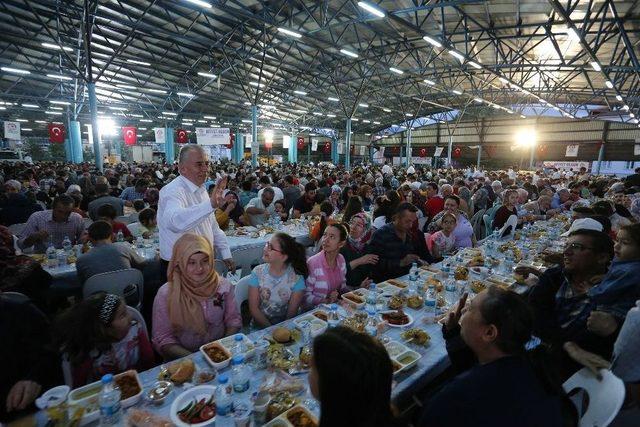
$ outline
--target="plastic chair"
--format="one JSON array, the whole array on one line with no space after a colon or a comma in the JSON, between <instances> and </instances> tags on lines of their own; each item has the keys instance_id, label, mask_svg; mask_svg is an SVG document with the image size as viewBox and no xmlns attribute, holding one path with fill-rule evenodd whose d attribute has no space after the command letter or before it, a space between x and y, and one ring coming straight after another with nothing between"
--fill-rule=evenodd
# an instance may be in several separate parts
<instances>
[{"instance_id":1,"label":"plastic chair","mask_svg":"<svg viewBox=\"0 0 640 427\"><path fill-rule=\"evenodd\" d=\"M259 245L238 250L234 251L232 254L234 260L239 269L241 269L241 277L248 275L251 271L253 266L262 263L263 245Z\"/></svg>"},{"instance_id":2,"label":"plastic chair","mask_svg":"<svg viewBox=\"0 0 640 427\"><path fill-rule=\"evenodd\" d=\"M623 381L617 377L609 370L599 370L602 376L602 380L598 380L594 374L587 368L583 368L567 380L563 385L564 390L569 393L577 389L582 390L588 395L588 405L585 412L581 413L580 407L573 398L580 415L579 427L606 427L613 421L622 406L625 396L625 387ZM577 393L580 398L582 393Z\"/></svg>"},{"instance_id":3,"label":"plastic chair","mask_svg":"<svg viewBox=\"0 0 640 427\"><path fill-rule=\"evenodd\" d=\"M223 260L217 259L215 259L215 269L218 273L220 275L224 277L225 277L228 272L228 269L226 265Z\"/></svg>"},{"instance_id":4,"label":"plastic chair","mask_svg":"<svg viewBox=\"0 0 640 427\"><path fill-rule=\"evenodd\" d=\"M486 236L488 236L492 234L493 230L492 224L495 217L495 215L497 211L501 206L502 205L494 205L494 206L486 210L484 215L483 216L486 232Z\"/></svg>"},{"instance_id":5,"label":"plastic chair","mask_svg":"<svg viewBox=\"0 0 640 427\"><path fill-rule=\"evenodd\" d=\"M428 218L423 216L424 217L418 218L418 230L423 230L424 228L424 227L428 221Z\"/></svg>"},{"instance_id":6,"label":"plastic chair","mask_svg":"<svg viewBox=\"0 0 640 427\"><path fill-rule=\"evenodd\" d=\"M136 308L140 309L142 305L144 282L144 278L141 271L133 268L130 268L97 274L87 279L83 287L83 298L86 298L98 292L106 292L121 296L124 296L124 291L126 287L132 284L137 285L139 303Z\"/></svg>"},{"instance_id":7,"label":"plastic chair","mask_svg":"<svg viewBox=\"0 0 640 427\"><path fill-rule=\"evenodd\" d=\"M499 233L500 238L502 238L513 235L517 226L517 222L518 220L516 215L511 215L500 230ZM511 227L510 229L508 228Z\"/></svg>"},{"instance_id":8,"label":"plastic chair","mask_svg":"<svg viewBox=\"0 0 640 427\"><path fill-rule=\"evenodd\" d=\"M481 240L485 237L483 227L482 228L483 222L483 217L486 210L482 209L473 215L470 221L476 240Z\"/></svg>"},{"instance_id":9,"label":"plastic chair","mask_svg":"<svg viewBox=\"0 0 640 427\"><path fill-rule=\"evenodd\" d=\"M15 303L25 303L30 301L29 297L21 293L17 292L10 291L8 292L1 292L2 298Z\"/></svg>"},{"instance_id":10,"label":"plastic chair","mask_svg":"<svg viewBox=\"0 0 640 427\"><path fill-rule=\"evenodd\" d=\"M241 307L243 302L248 301L249 280L249 276L245 276L236 283L234 287L234 294L237 306L238 312L241 313Z\"/></svg>"}]
</instances>

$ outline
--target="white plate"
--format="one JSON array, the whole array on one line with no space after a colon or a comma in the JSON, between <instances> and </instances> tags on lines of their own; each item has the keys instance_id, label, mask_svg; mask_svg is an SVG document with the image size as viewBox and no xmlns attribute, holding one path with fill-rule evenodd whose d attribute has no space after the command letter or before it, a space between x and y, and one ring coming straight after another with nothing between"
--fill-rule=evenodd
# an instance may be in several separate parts
<instances>
[{"instance_id":1,"label":"white plate","mask_svg":"<svg viewBox=\"0 0 640 427\"><path fill-rule=\"evenodd\" d=\"M476 274L482 275L483 274L487 274L489 273L489 269L486 267L477 266L475 267L469 267L470 272Z\"/></svg>"},{"instance_id":2,"label":"white plate","mask_svg":"<svg viewBox=\"0 0 640 427\"><path fill-rule=\"evenodd\" d=\"M387 322L386 322L389 327L398 328L408 327L408 326L412 325L414 320L412 316L409 313L405 312L403 313L408 317L409 321L408 323L401 325L394 325ZM382 314L391 313L395 312L397 310L388 310L380 312L381 316Z\"/></svg>"},{"instance_id":3,"label":"white plate","mask_svg":"<svg viewBox=\"0 0 640 427\"><path fill-rule=\"evenodd\" d=\"M177 412L186 406L190 401L197 400L204 398L208 400L214 393L217 387L209 385L201 385L189 389L178 395L171 405L170 414L171 421L178 427L202 427L216 424L215 423L216 416L202 423L192 424L185 423L179 419Z\"/></svg>"}]
</instances>

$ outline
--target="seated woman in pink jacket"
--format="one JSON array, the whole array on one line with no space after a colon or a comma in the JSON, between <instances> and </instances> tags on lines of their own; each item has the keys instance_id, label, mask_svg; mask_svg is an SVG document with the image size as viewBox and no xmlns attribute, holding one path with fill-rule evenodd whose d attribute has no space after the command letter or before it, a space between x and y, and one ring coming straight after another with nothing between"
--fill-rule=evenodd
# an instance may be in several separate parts
<instances>
[{"instance_id":1,"label":"seated woman in pink jacket","mask_svg":"<svg viewBox=\"0 0 640 427\"><path fill-rule=\"evenodd\" d=\"M346 227L342 224L333 223L326 226L324 233L321 239L321 251L307 260L309 275L306 280L305 299L305 307L309 309L323 303L333 303L337 301L340 294L346 292L346 262L342 254L339 253L340 249L345 245L348 234Z\"/></svg>"},{"instance_id":2,"label":"seated woman in pink jacket","mask_svg":"<svg viewBox=\"0 0 640 427\"><path fill-rule=\"evenodd\" d=\"M193 234L185 234L174 244L171 261L168 268L168 282L160 288L155 298L153 308L153 324L152 341L155 348L167 361L185 356L197 351L200 346L207 343L238 332L242 325L241 318L236 305L233 286L228 280L218 275L214 267L214 256L212 246L206 238Z\"/></svg>"}]
</instances>

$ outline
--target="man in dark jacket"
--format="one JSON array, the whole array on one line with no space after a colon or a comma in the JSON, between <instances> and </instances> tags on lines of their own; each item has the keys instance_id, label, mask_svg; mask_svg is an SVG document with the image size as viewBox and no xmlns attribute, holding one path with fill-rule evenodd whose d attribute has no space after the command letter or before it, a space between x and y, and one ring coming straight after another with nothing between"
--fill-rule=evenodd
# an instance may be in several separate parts
<instances>
[{"instance_id":1,"label":"man in dark jacket","mask_svg":"<svg viewBox=\"0 0 640 427\"><path fill-rule=\"evenodd\" d=\"M0 211L0 224L7 226L24 223L28 220L29 216L34 212L42 210L42 207L30 199L24 194L20 193L21 185L18 181L10 180L5 183L6 198Z\"/></svg>"}]
</instances>

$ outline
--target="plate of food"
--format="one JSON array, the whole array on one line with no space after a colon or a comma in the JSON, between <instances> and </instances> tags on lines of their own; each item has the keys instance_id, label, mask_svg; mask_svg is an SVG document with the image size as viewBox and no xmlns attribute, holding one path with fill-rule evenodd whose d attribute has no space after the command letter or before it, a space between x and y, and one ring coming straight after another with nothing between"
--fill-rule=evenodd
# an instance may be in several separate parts
<instances>
[{"instance_id":1,"label":"plate of food","mask_svg":"<svg viewBox=\"0 0 640 427\"><path fill-rule=\"evenodd\" d=\"M427 290L429 286L434 286L436 291L436 292L440 292L444 290L444 286L442 282L438 279L435 277L428 277L424 282L423 287L425 291Z\"/></svg>"},{"instance_id":2,"label":"plate of food","mask_svg":"<svg viewBox=\"0 0 640 427\"><path fill-rule=\"evenodd\" d=\"M343 294L340 297L348 303L357 308L362 308L365 304L365 299L362 295L355 292L347 292Z\"/></svg>"},{"instance_id":3,"label":"plate of food","mask_svg":"<svg viewBox=\"0 0 640 427\"><path fill-rule=\"evenodd\" d=\"M429 334L425 331L421 329L417 328L411 328L401 333L401 337L406 341L421 346L426 346L429 342L431 338Z\"/></svg>"},{"instance_id":4,"label":"plate of food","mask_svg":"<svg viewBox=\"0 0 640 427\"><path fill-rule=\"evenodd\" d=\"M413 323L413 319L411 315L406 313L401 309L396 310L392 310L380 313L383 321L387 322L388 326L393 327L405 327L410 325Z\"/></svg>"},{"instance_id":5,"label":"plate of food","mask_svg":"<svg viewBox=\"0 0 640 427\"><path fill-rule=\"evenodd\" d=\"M415 295L408 296L407 299L407 307L411 308L412 309L421 309L424 304L424 298L417 294L413 294Z\"/></svg>"},{"instance_id":6,"label":"plate of food","mask_svg":"<svg viewBox=\"0 0 640 427\"><path fill-rule=\"evenodd\" d=\"M229 365L231 358L231 354L221 343L217 342L213 342L201 346L199 350L203 355L204 359L212 366L217 369L222 369Z\"/></svg>"},{"instance_id":7,"label":"plate of food","mask_svg":"<svg viewBox=\"0 0 640 427\"><path fill-rule=\"evenodd\" d=\"M176 385L180 385L186 382L190 382L195 372L195 365L193 361L190 357L188 357L172 363L167 366L162 366L158 376L158 380L170 381Z\"/></svg>"},{"instance_id":8,"label":"plate of food","mask_svg":"<svg viewBox=\"0 0 640 427\"><path fill-rule=\"evenodd\" d=\"M467 280L469 275L469 269L463 266L459 266L455 268L454 272L454 276L455 280Z\"/></svg>"},{"instance_id":9,"label":"plate of food","mask_svg":"<svg viewBox=\"0 0 640 427\"><path fill-rule=\"evenodd\" d=\"M404 289L407 288L408 285L404 282L397 279L388 279L386 282L393 286L394 286L400 289Z\"/></svg>"},{"instance_id":10,"label":"plate of food","mask_svg":"<svg viewBox=\"0 0 640 427\"><path fill-rule=\"evenodd\" d=\"M471 267L470 270L473 274L480 275L485 275L489 273L489 268L481 266L473 266L475 267Z\"/></svg>"},{"instance_id":11,"label":"plate of food","mask_svg":"<svg viewBox=\"0 0 640 427\"><path fill-rule=\"evenodd\" d=\"M311 313L311 314L317 318L323 321L323 322L327 322L328 320L328 313L322 310L317 310Z\"/></svg>"},{"instance_id":12,"label":"plate of food","mask_svg":"<svg viewBox=\"0 0 640 427\"><path fill-rule=\"evenodd\" d=\"M297 405L281 414L265 425L265 427L315 427L319 426L318 420L306 407L299 405Z\"/></svg>"},{"instance_id":13,"label":"plate of food","mask_svg":"<svg viewBox=\"0 0 640 427\"><path fill-rule=\"evenodd\" d=\"M388 299L389 300L387 304L389 309L394 310L402 309L405 305L407 302L407 298L401 295L395 295Z\"/></svg>"},{"instance_id":14,"label":"plate of food","mask_svg":"<svg viewBox=\"0 0 640 427\"><path fill-rule=\"evenodd\" d=\"M300 332L296 329L291 329L284 327L276 327L272 332L270 337L268 336L265 338L271 341L276 343L286 345L290 345L296 342L300 339Z\"/></svg>"},{"instance_id":15,"label":"plate of food","mask_svg":"<svg viewBox=\"0 0 640 427\"><path fill-rule=\"evenodd\" d=\"M320 334L326 330L328 326L328 323L312 314L309 314L295 319L294 322L297 328L301 330L301 326L304 321L309 322L311 329L311 333L314 337Z\"/></svg>"},{"instance_id":16,"label":"plate of food","mask_svg":"<svg viewBox=\"0 0 640 427\"><path fill-rule=\"evenodd\" d=\"M384 295L390 295L390 296L398 294L402 289L399 288L385 281L385 282L378 283L376 288L378 292Z\"/></svg>"},{"instance_id":17,"label":"plate of food","mask_svg":"<svg viewBox=\"0 0 640 427\"><path fill-rule=\"evenodd\" d=\"M246 350L245 354L248 358L253 355L255 350L255 346L253 342L249 337L241 333L237 333L223 338L217 341L234 357L234 350L236 346L236 337L238 336L242 338L242 341Z\"/></svg>"},{"instance_id":18,"label":"plate of food","mask_svg":"<svg viewBox=\"0 0 640 427\"><path fill-rule=\"evenodd\" d=\"M471 267L482 266L483 266L485 261L483 256L481 255L483 254L476 254L467 262L467 266Z\"/></svg>"},{"instance_id":19,"label":"plate of food","mask_svg":"<svg viewBox=\"0 0 640 427\"><path fill-rule=\"evenodd\" d=\"M209 385L202 385L190 388L177 396L171 406L170 413L171 420L177 427L201 427L214 425L216 416L216 408L214 396L216 387Z\"/></svg>"},{"instance_id":20,"label":"plate of food","mask_svg":"<svg viewBox=\"0 0 640 427\"><path fill-rule=\"evenodd\" d=\"M470 289L476 294L481 292L486 289L486 285L484 282L477 280L472 280L470 284Z\"/></svg>"}]
</instances>

